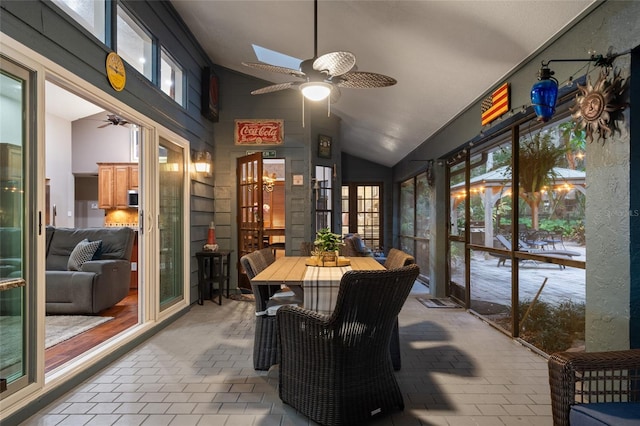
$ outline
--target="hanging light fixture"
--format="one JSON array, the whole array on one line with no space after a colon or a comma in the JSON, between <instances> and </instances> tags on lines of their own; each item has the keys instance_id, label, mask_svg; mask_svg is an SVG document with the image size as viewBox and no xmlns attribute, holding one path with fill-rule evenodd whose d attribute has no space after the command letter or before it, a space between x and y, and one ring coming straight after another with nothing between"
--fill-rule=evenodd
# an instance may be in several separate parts
<instances>
[{"instance_id":1,"label":"hanging light fixture","mask_svg":"<svg viewBox=\"0 0 640 426\"><path fill-rule=\"evenodd\" d=\"M630 53L627 51L622 53L614 54L609 51L606 56L600 55L592 55L587 59L552 59L546 62L542 61L540 69L538 73L538 81L532 86L531 93L531 102L539 121L544 122L548 122L555 112L558 92L558 81L553 77L554 73L549 67L550 62L593 62L597 67L607 68L611 67L614 60L619 56Z\"/></svg>"},{"instance_id":2,"label":"hanging light fixture","mask_svg":"<svg viewBox=\"0 0 640 426\"><path fill-rule=\"evenodd\" d=\"M330 94L332 89L330 83L320 82L308 82L300 85L300 89L304 97L309 100L314 101L320 101L326 99Z\"/></svg>"},{"instance_id":3,"label":"hanging light fixture","mask_svg":"<svg viewBox=\"0 0 640 426\"><path fill-rule=\"evenodd\" d=\"M558 90L558 81L553 77L554 73L548 66L550 61L546 63L542 62L542 66L538 73L538 82L534 84L531 90L531 101L535 112L538 118L538 121L547 122L552 117L555 112L555 108L557 100Z\"/></svg>"}]
</instances>

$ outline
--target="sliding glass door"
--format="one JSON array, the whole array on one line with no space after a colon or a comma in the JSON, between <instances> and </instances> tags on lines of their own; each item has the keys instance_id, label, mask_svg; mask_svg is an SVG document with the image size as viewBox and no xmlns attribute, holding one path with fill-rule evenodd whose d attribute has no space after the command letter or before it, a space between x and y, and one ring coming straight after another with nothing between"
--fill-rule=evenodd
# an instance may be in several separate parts
<instances>
[{"instance_id":1,"label":"sliding glass door","mask_svg":"<svg viewBox=\"0 0 640 426\"><path fill-rule=\"evenodd\" d=\"M32 237L29 230L26 212L33 210L29 207L35 204L34 191L25 191L25 187L30 184L27 178L27 159L30 122L30 72L0 57L0 59L0 166L0 400L22 388L32 381L33 369L29 361L33 346L34 327L29 314L34 312L29 309L28 300L29 290L35 287L32 270L27 262L30 257L27 252L32 245L27 245L27 239ZM26 198L27 192L31 194L30 198ZM38 226L42 230L42 221Z\"/></svg>"},{"instance_id":2,"label":"sliding glass door","mask_svg":"<svg viewBox=\"0 0 640 426\"><path fill-rule=\"evenodd\" d=\"M173 144L167 140L161 138L158 152L159 188L159 206L158 225L159 231L160 311L184 299L184 287L183 283L184 269L184 212L185 200L184 173L185 156L183 148Z\"/></svg>"}]
</instances>

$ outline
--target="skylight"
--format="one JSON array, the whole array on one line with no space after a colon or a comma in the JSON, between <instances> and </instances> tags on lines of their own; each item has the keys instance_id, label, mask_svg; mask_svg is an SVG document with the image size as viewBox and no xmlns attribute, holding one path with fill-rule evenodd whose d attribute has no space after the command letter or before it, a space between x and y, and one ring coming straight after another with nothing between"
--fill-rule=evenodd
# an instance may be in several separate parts
<instances>
[{"instance_id":1,"label":"skylight","mask_svg":"<svg viewBox=\"0 0 640 426\"><path fill-rule=\"evenodd\" d=\"M293 69L298 70L302 60L291 56L286 55L282 53L253 44L252 44L255 54L258 60L264 63L280 66Z\"/></svg>"}]
</instances>

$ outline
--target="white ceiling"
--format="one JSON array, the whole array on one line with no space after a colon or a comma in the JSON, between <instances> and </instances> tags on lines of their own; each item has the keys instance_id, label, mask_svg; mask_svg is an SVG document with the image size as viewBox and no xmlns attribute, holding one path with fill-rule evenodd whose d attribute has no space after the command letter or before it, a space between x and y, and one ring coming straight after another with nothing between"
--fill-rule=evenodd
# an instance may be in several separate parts
<instances>
[{"instance_id":1,"label":"white ceiling","mask_svg":"<svg viewBox=\"0 0 640 426\"><path fill-rule=\"evenodd\" d=\"M342 151L388 166L395 164L473 102L484 95L508 73L565 27L592 4L594 0L548 1L513 0L509 1L474 0L470 1L340 1L320 0L318 7L318 55L342 49L356 54L358 70L376 72L396 78L398 83L393 87L370 89L342 89L342 96L330 110L342 119ZM313 56L313 1L170 0L214 63L275 83L297 80L285 75L250 69L240 63L257 61L252 48L253 43L303 60Z\"/></svg>"},{"instance_id":2,"label":"white ceiling","mask_svg":"<svg viewBox=\"0 0 640 426\"><path fill-rule=\"evenodd\" d=\"M81 118L93 115L105 110L92 103L46 80L45 87L45 106L47 114L53 115L71 122Z\"/></svg>"}]
</instances>

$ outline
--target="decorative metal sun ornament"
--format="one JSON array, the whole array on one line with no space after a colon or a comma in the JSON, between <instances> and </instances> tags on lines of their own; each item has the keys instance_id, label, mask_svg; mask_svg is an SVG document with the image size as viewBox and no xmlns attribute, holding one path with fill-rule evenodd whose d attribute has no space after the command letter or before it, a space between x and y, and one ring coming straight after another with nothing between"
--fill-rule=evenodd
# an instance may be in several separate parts
<instances>
[{"instance_id":1,"label":"decorative metal sun ornament","mask_svg":"<svg viewBox=\"0 0 640 426\"><path fill-rule=\"evenodd\" d=\"M624 109L628 105L623 99L624 92L626 91L626 84L624 79L620 77L620 71L614 71L613 75L613 79L609 82L609 69L603 69L600 74L596 82L592 86L590 77L587 78L587 83L583 86L577 85L580 92L576 97L576 103L571 109L573 118L579 124L579 128L586 130L586 135L588 140L593 141L593 134L597 132L603 141L616 130L616 113Z\"/></svg>"}]
</instances>

